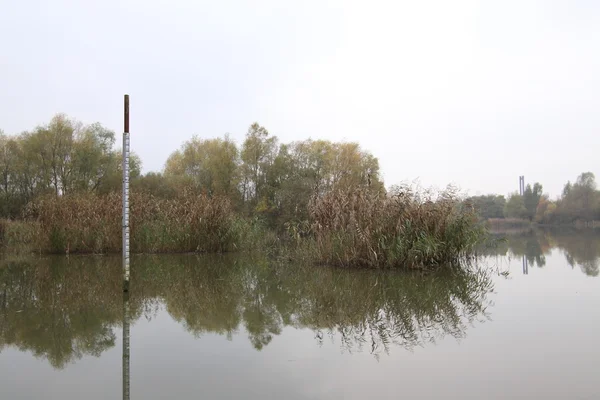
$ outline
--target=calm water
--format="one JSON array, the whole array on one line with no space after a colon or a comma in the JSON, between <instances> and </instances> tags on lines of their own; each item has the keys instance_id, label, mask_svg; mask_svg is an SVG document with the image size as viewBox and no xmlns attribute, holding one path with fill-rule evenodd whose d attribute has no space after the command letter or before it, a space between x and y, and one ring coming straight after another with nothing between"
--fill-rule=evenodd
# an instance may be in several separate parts
<instances>
[{"instance_id":1,"label":"calm water","mask_svg":"<svg viewBox=\"0 0 600 400\"><path fill-rule=\"evenodd\" d=\"M118 399L123 397L123 326L130 329L129 375L131 399L203 398L208 399L394 399L398 398L465 399L600 399L600 347L597 342L600 332L600 235L553 232L516 235L487 252L486 272L476 269L468 273L437 273L427 276L392 273L270 266L265 260L225 256L139 256L132 259L132 287L128 299L121 293L121 269L119 257L74 257L5 262L0 266L0 399Z\"/></svg>"}]
</instances>

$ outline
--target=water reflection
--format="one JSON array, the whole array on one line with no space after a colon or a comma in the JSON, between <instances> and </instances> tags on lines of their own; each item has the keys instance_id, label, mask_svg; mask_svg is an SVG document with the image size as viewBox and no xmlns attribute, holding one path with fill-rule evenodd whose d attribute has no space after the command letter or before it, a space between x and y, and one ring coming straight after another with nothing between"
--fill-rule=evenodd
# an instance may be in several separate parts
<instances>
[{"instance_id":1,"label":"water reflection","mask_svg":"<svg viewBox=\"0 0 600 400\"><path fill-rule=\"evenodd\" d=\"M115 346L116 336L114 330L115 321L119 321L121 298L113 288L114 284L118 284L117 276L113 274L106 274L99 268L87 268L86 263L68 261L64 259L49 259L37 262L11 262L0 266L0 298L2 302L0 313L0 350L6 346L13 346L22 351L30 351L35 357L46 359L55 368L62 369L69 363L88 355L98 356L107 349Z\"/></svg>"},{"instance_id":2,"label":"water reflection","mask_svg":"<svg viewBox=\"0 0 600 400\"><path fill-rule=\"evenodd\" d=\"M123 354L122 356L123 360L122 371L123 379L122 377L123 400L130 400L130 318L129 293L124 291L123 294L123 310L122 333L122 348Z\"/></svg>"},{"instance_id":3,"label":"water reflection","mask_svg":"<svg viewBox=\"0 0 600 400\"><path fill-rule=\"evenodd\" d=\"M523 255L522 259L523 269L523 273L524 275L528 275L528 260L525 255L524 257Z\"/></svg>"},{"instance_id":4,"label":"water reflection","mask_svg":"<svg viewBox=\"0 0 600 400\"><path fill-rule=\"evenodd\" d=\"M488 255L505 256L510 255L523 258L523 273L527 275L529 266L542 267L546 266L546 256L550 254L553 249L559 249L565 256L567 263L573 268L577 267L588 276L598 276L600 272L600 231L582 231L551 229L544 230L538 229L512 234L497 234L505 239L496 243L493 247L485 249L484 254Z\"/></svg>"},{"instance_id":5,"label":"water reflection","mask_svg":"<svg viewBox=\"0 0 600 400\"><path fill-rule=\"evenodd\" d=\"M326 336L338 341L346 352L365 350L377 355L389 351L392 346L401 346L409 349L431 343L447 335L461 339L470 324L487 319L488 295L492 288L490 276L482 271L446 271L425 276L367 271L345 271L336 269L271 265L264 260L243 259L238 256L141 256L133 259L130 296L122 297L122 277L119 259L110 257L79 257L42 259L28 262L10 263L0 268L0 280L2 307L0 314L0 346L15 346L46 360L57 369L86 355L98 356L104 351L115 346L115 329L122 323L123 335L123 398L129 397L129 323L143 316L151 320L162 307L191 334L198 338L208 333L223 335L232 341L246 337L259 352L287 327L313 330L318 345Z\"/></svg>"}]
</instances>

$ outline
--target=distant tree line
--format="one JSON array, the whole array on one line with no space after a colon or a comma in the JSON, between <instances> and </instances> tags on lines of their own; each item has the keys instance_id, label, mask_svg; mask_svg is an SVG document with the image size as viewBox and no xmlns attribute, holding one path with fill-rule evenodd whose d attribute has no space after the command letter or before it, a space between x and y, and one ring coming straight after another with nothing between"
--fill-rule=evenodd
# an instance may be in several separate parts
<instances>
[{"instance_id":1,"label":"distant tree line","mask_svg":"<svg viewBox=\"0 0 600 400\"><path fill-rule=\"evenodd\" d=\"M282 143L259 124L253 123L249 128L242 144L238 146L227 136L211 139L193 138L185 143L169 157L162 172L152 172L142 175L140 158L133 153L131 159L131 184L133 190L143 191L160 198L171 198L184 189L206 194L229 197L239 212L252 216L260 216L273 225L306 218L306 206L310 197L315 193L324 194L331 190L362 187L382 191L384 187L380 178L378 159L355 143L339 143L311 139L289 143ZM115 149L115 133L98 123L87 125L59 113L49 123L12 137L0 131L0 218L20 218L27 203L39 196L48 195L61 196L79 192L108 193L121 190L121 151Z\"/></svg>"},{"instance_id":2,"label":"distant tree line","mask_svg":"<svg viewBox=\"0 0 600 400\"><path fill-rule=\"evenodd\" d=\"M578 176L575 183L567 182L560 196L552 201L548 195L543 193L543 188L541 184L536 182L533 186L527 184L523 196L515 192L506 197L501 195L486 195L469 197L466 202L476 208L483 219L503 218L510 218L523 219L542 224L570 224L580 221L595 221L600 220L600 193L597 189L594 173L584 172Z\"/></svg>"}]
</instances>

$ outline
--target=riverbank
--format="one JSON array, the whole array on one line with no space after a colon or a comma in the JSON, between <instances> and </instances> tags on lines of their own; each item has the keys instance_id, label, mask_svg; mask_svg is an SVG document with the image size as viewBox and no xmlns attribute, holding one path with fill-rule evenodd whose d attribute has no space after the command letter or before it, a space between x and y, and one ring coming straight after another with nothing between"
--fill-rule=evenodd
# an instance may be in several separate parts
<instances>
[{"instance_id":1,"label":"riverbank","mask_svg":"<svg viewBox=\"0 0 600 400\"><path fill-rule=\"evenodd\" d=\"M235 211L227 198L200 196L184 193L172 199L161 199L142 193L132 193L130 213L131 253L219 253L237 251L262 251L285 254L290 258L311 263L364 268L431 268L458 263L473 256L475 247L485 236L485 229L473 211L460 206L460 201L446 193L433 199L408 191L388 195L357 189L352 192L334 191L322 196L313 196L308 206L308 219L300 221L289 221L281 231L270 228L259 218L248 218ZM121 234L120 195L116 193L106 195L82 194L58 197L46 197L29 204L24 220L16 221L0 220L0 242L4 252L51 254L104 254L121 252Z\"/></svg>"}]
</instances>

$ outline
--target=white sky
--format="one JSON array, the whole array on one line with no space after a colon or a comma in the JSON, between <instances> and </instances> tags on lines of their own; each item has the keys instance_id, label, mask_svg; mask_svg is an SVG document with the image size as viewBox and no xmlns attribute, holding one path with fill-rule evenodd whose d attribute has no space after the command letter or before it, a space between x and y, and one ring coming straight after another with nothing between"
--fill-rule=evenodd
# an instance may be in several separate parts
<instances>
[{"instance_id":1,"label":"white sky","mask_svg":"<svg viewBox=\"0 0 600 400\"><path fill-rule=\"evenodd\" d=\"M191 136L216 137L228 132L240 144L249 125L256 120L284 142L309 138L356 141L379 158L386 185L417 179L425 186L443 187L450 182L472 194L494 192L505 194L518 188L518 175L525 175L527 182L540 181L552 197L559 194L565 182L588 170L600 177L597 155L600 143L600 4L596 1L312 1L242 1L126 0L82 1L0 0L0 128L7 133L18 133L48 121L55 113L64 112L87 123L97 121L122 133L122 94L131 94L132 149L142 157L145 171L162 169L167 156Z\"/></svg>"}]
</instances>

